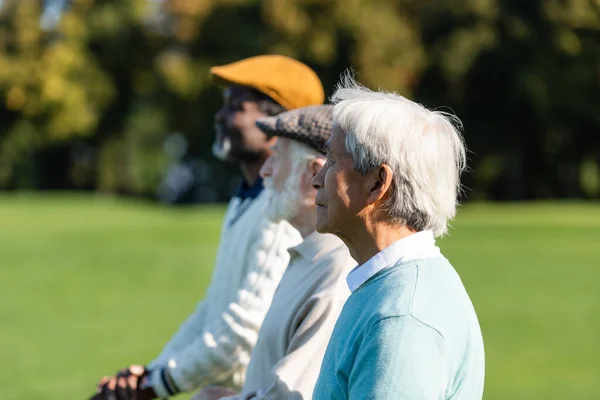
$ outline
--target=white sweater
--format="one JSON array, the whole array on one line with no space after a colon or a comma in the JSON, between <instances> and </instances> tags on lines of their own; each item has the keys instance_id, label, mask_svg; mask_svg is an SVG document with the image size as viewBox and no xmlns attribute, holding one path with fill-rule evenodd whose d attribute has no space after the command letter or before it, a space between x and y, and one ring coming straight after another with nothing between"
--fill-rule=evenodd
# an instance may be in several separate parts
<instances>
[{"instance_id":1,"label":"white sweater","mask_svg":"<svg viewBox=\"0 0 600 400\"><path fill-rule=\"evenodd\" d=\"M198 304L196 311L190 315L165 347L159 357L147 366L152 370L151 382L157 395L163 399L173 394L173 387L168 382L170 378L179 391L187 392L211 384L225 385L237 390L241 389L251 352L257 340L258 332L271 303L276 288L289 262L288 249L300 243L302 239L298 231L285 221L278 223L269 222L264 216L270 194L265 189L254 199L241 200L235 196L231 201L225 215L217 257L212 279L204 300Z\"/></svg>"}]
</instances>

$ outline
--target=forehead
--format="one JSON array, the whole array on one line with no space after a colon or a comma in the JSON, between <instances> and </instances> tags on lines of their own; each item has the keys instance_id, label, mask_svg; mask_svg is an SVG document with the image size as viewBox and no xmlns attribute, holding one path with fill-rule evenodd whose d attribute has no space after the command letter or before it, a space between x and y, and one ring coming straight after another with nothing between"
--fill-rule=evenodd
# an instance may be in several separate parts
<instances>
[{"instance_id":1,"label":"forehead","mask_svg":"<svg viewBox=\"0 0 600 400\"><path fill-rule=\"evenodd\" d=\"M257 101L259 98L259 94L253 89L248 87L242 86L232 85L234 86L229 86L224 89L223 94L225 101Z\"/></svg>"},{"instance_id":2,"label":"forehead","mask_svg":"<svg viewBox=\"0 0 600 400\"><path fill-rule=\"evenodd\" d=\"M334 124L331 136L327 143L328 150L334 153L345 153L345 139L346 133L336 124Z\"/></svg>"},{"instance_id":3,"label":"forehead","mask_svg":"<svg viewBox=\"0 0 600 400\"><path fill-rule=\"evenodd\" d=\"M273 147L274 151L278 152L279 153L286 152L289 148L290 139L283 137L277 137L277 141L276 141L274 146Z\"/></svg>"}]
</instances>

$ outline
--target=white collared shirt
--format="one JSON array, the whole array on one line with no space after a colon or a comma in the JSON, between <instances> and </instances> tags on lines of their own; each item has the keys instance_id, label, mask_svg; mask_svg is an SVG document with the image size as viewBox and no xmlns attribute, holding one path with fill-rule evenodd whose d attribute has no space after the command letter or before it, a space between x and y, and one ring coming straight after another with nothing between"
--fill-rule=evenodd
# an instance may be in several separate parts
<instances>
[{"instance_id":1,"label":"white collared shirt","mask_svg":"<svg viewBox=\"0 0 600 400\"><path fill-rule=\"evenodd\" d=\"M351 292L353 292L374 275L385 268L390 267L399 263L419 259L436 257L441 255L440 249L435 244L435 239L431 230L421 231L399 240L382 250L365 263L354 268L348 275L346 279L348 285Z\"/></svg>"}]
</instances>

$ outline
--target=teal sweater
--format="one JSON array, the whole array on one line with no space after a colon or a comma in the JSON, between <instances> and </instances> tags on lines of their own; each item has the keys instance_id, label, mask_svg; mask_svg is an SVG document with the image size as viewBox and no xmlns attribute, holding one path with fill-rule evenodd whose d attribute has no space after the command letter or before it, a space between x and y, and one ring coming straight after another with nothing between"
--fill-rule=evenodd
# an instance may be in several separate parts
<instances>
[{"instance_id":1,"label":"teal sweater","mask_svg":"<svg viewBox=\"0 0 600 400\"><path fill-rule=\"evenodd\" d=\"M484 350L481 332L473 306L457 273L444 256L401 263L377 273L350 295L338 319L325 354L313 398L319 400L330 399L451 400L477 400L482 398L484 378Z\"/></svg>"}]
</instances>

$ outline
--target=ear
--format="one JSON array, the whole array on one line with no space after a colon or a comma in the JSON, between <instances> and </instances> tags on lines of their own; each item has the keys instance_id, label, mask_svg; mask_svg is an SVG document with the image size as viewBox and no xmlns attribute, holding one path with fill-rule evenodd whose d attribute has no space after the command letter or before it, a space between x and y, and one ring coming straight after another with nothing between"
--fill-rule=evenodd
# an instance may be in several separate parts
<instances>
[{"instance_id":1,"label":"ear","mask_svg":"<svg viewBox=\"0 0 600 400\"><path fill-rule=\"evenodd\" d=\"M367 199L367 203L371 205L381 200L388 193L391 188L392 184L393 172L390 166L386 164L383 164L373 171Z\"/></svg>"},{"instance_id":2,"label":"ear","mask_svg":"<svg viewBox=\"0 0 600 400\"><path fill-rule=\"evenodd\" d=\"M266 139L266 143L268 147L272 149L276 143L277 141L277 136L273 136L269 137L265 135Z\"/></svg>"}]
</instances>

